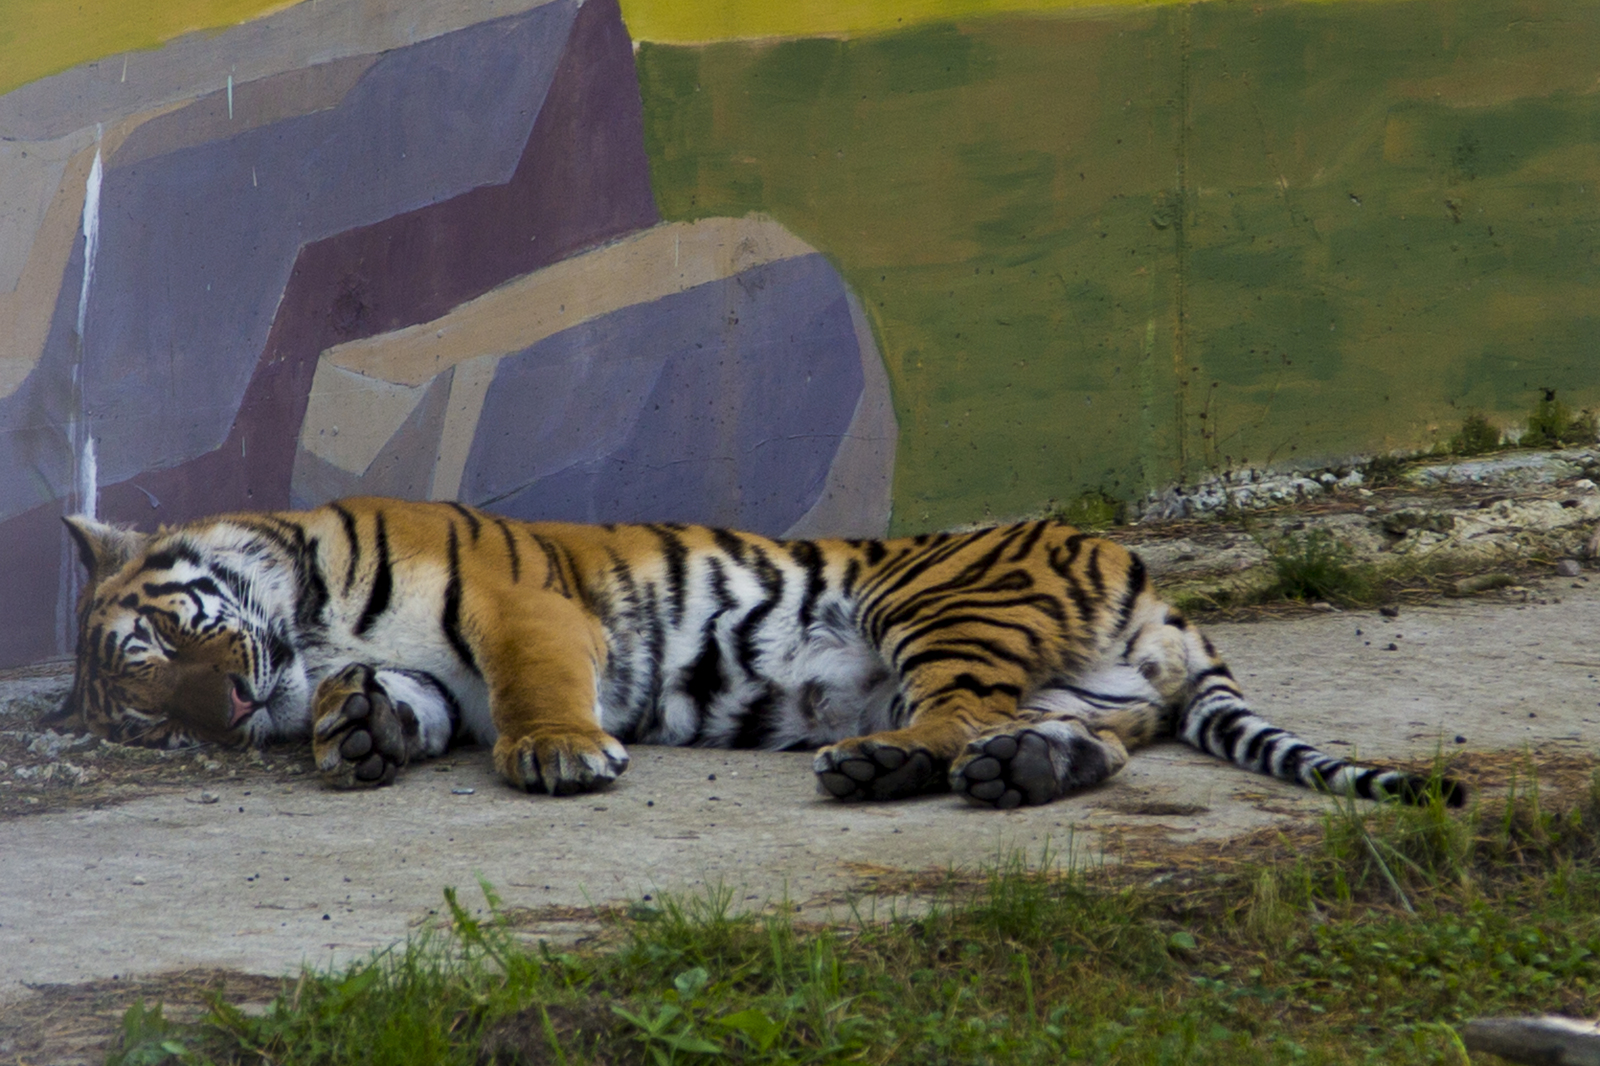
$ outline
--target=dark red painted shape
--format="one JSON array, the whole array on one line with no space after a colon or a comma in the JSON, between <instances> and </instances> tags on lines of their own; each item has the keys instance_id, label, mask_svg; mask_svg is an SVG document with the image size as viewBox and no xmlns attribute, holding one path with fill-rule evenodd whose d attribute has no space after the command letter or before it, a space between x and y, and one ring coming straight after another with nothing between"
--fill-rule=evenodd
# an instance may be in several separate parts
<instances>
[{"instance_id":1,"label":"dark red painted shape","mask_svg":"<svg viewBox=\"0 0 1600 1066\"><path fill-rule=\"evenodd\" d=\"M260 360L229 435L221 448L169 469L142 473L134 480L101 488L101 517L148 528L227 510L287 507L296 443L319 353L333 345L428 321L510 279L612 238L659 221L650 186L632 49L615 0L589 0L578 12L565 50L516 172L505 185L480 187L451 199L305 246L298 257ZM59 500L0 523L0 598L16 621L0 629L0 666L35 661L55 652L54 622L61 547Z\"/></svg>"}]
</instances>

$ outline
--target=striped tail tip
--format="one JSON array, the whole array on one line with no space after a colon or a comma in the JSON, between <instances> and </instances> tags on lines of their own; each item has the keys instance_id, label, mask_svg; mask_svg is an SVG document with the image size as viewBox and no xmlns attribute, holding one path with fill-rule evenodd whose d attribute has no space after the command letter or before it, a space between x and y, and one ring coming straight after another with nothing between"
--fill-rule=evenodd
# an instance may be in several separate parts
<instances>
[{"instance_id":1,"label":"striped tail tip","mask_svg":"<svg viewBox=\"0 0 1600 1066\"><path fill-rule=\"evenodd\" d=\"M1347 768L1355 772L1341 781L1342 773L1336 773L1329 782L1319 782L1320 787L1331 792L1379 801L1392 800L1415 806L1430 805L1436 798L1448 807L1457 808L1463 806L1470 792L1463 782L1441 775L1425 775L1393 770Z\"/></svg>"}]
</instances>

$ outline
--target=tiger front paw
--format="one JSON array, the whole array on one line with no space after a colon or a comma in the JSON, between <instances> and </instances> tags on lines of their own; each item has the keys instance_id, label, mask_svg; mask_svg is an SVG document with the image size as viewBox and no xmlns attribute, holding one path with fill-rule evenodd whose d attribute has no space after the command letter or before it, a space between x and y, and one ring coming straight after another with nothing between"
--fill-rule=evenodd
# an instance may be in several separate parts
<instances>
[{"instance_id":1,"label":"tiger front paw","mask_svg":"<svg viewBox=\"0 0 1600 1066\"><path fill-rule=\"evenodd\" d=\"M945 782L941 761L926 749L890 734L854 738L822 749L815 755L814 766L820 791L842 800L886 800L943 790Z\"/></svg>"},{"instance_id":2,"label":"tiger front paw","mask_svg":"<svg viewBox=\"0 0 1600 1066\"><path fill-rule=\"evenodd\" d=\"M1127 750L1115 734L1107 730L1096 732L1077 719L1063 718L1011 724L972 740L950 768L950 787L973 803L1004 809L1047 803L1077 789L1100 783L1127 763Z\"/></svg>"},{"instance_id":3,"label":"tiger front paw","mask_svg":"<svg viewBox=\"0 0 1600 1066\"><path fill-rule=\"evenodd\" d=\"M317 692L313 733L313 752L316 765L326 785L343 789L370 788L391 784L408 760L419 733L418 718L409 703L392 701L379 682L372 667L354 663L322 683Z\"/></svg>"},{"instance_id":4,"label":"tiger front paw","mask_svg":"<svg viewBox=\"0 0 1600 1066\"><path fill-rule=\"evenodd\" d=\"M595 791L609 786L628 766L629 756L621 743L603 731L590 734L529 735L513 740L503 736L495 743L493 755L496 768L509 783L524 790L559 796Z\"/></svg>"}]
</instances>

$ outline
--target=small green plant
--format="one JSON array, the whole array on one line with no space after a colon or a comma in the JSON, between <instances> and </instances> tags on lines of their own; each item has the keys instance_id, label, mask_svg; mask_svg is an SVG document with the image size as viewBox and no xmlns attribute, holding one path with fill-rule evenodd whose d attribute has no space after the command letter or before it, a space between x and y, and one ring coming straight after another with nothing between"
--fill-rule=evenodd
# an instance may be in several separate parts
<instances>
[{"instance_id":1,"label":"small green plant","mask_svg":"<svg viewBox=\"0 0 1600 1066\"><path fill-rule=\"evenodd\" d=\"M1096 489L1085 493L1049 512L1048 517L1088 531L1096 531L1122 524L1126 519L1126 506L1124 502L1115 499L1103 491Z\"/></svg>"},{"instance_id":2,"label":"small green plant","mask_svg":"<svg viewBox=\"0 0 1600 1066\"><path fill-rule=\"evenodd\" d=\"M1502 446L1502 434L1482 413L1474 412L1466 416L1459 431L1449 441L1449 453L1462 456L1474 456L1484 454L1495 450Z\"/></svg>"},{"instance_id":3,"label":"small green plant","mask_svg":"<svg viewBox=\"0 0 1600 1066\"><path fill-rule=\"evenodd\" d=\"M1360 467L1364 484L1373 487L1380 487L1398 483L1406 468L1407 460L1396 455L1378 455L1373 457Z\"/></svg>"},{"instance_id":4,"label":"small green plant","mask_svg":"<svg viewBox=\"0 0 1600 1066\"><path fill-rule=\"evenodd\" d=\"M1371 567L1355 562L1352 548L1325 529L1314 529L1304 532L1289 532L1266 545L1276 579L1266 592L1267 598L1335 602L1351 605L1371 602L1376 592L1377 582Z\"/></svg>"},{"instance_id":5,"label":"small green plant","mask_svg":"<svg viewBox=\"0 0 1600 1066\"><path fill-rule=\"evenodd\" d=\"M1600 434L1600 429L1594 412L1586 411L1574 415L1566 405L1556 398L1556 389L1542 389L1542 396L1529 414L1526 431L1520 441L1522 446L1531 448L1559 447L1565 444L1593 443Z\"/></svg>"},{"instance_id":6,"label":"small green plant","mask_svg":"<svg viewBox=\"0 0 1600 1066\"><path fill-rule=\"evenodd\" d=\"M635 1012L613 1003L612 1010L638 1030L636 1036L657 1066L669 1066L682 1061L693 1061L702 1056L721 1056L724 1050L722 1044L708 1039L702 1032L700 1018L708 1005L701 995L710 978L704 967L694 967L674 977L674 988L665 993L666 1001L657 1009L642 1008ZM768 1018L768 1026L776 1027Z\"/></svg>"},{"instance_id":7,"label":"small green plant","mask_svg":"<svg viewBox=\"0 0 1600 1066\"><path fill-rule=\"evenodd\" d=\"M108 1057L106 1066L166 1066L194 1061L186 1044L179 1037L179 1027L164 1019L160 1003L148 1009L141 999L126 1011L123 1018L120 1048Z\"/></svg>"}]
</instances>

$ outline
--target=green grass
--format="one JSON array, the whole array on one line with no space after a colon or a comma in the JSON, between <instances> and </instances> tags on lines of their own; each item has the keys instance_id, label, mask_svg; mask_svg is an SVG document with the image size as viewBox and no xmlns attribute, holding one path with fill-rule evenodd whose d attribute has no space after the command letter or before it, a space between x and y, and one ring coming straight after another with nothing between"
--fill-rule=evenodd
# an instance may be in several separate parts
<instances>
[{"instance_id":1,"label":"green grass","mask_svg":"<svg viewBox=\"0 0 1600 1066\"><path fill-rule=\"evenodd\" d=\"M1289 532L1267 545L1275 580L1264 592L1263 599L1285 599L1332 602L1351 606L1372 603L1380 588L1374 566L1358 562L1352 548L1327 530L1313 529L1305 532Z\"/></svg>"},{"instance_id":2,"label":"green grass","mask_svg":"<svg viewBox=\"0 0 1600 1066\"><path fill-rule=\"evenodd\" d=\"M1453 1026L1480 1013L1551 1011L1593 1014L1600 987L1600 782L1554 809L1532 788L1467 811L1335 803L1316 843L1285 839L1250 862L1189 863L1150 883L1118 884L1104 873L1044 874L1019 860L929 887L931 903L916 913L836 927L801 926L785 912L742 916L723 893L613 912L609 947L573 953L525 946L506 922L477 920L448 892L451 925L338 972L308 971L289 982L268 1014L247 1018L219 997L200 1024L177 1025L141 1005L127 1014L125 1043L112 1064L217 1063L786 1063L1464 1063Z\"/></svg>"}]
</instances>

